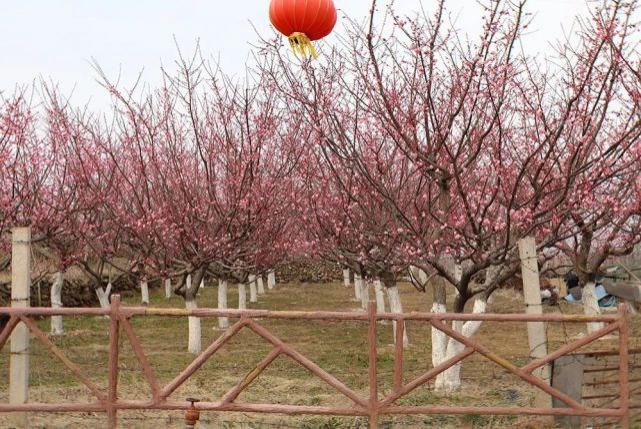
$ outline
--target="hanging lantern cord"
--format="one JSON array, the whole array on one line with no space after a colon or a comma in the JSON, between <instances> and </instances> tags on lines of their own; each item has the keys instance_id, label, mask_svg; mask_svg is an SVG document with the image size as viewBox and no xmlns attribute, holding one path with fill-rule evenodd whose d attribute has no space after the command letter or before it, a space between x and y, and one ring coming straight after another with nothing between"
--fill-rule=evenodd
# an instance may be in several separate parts
<instances>
[{"instance_id":1,"label":"hanging lantern cord","mask_svg":"<svg viewBox=\"0 0 641 429\"><path fill-rule=\"evenodd\" d=\"M315 58L319 57L311 41L306 34L299 32L295 32L290 35L289 38L290 45L295 54L303 57L304 58L310 55Z\"/></svg>"}]
</instances>

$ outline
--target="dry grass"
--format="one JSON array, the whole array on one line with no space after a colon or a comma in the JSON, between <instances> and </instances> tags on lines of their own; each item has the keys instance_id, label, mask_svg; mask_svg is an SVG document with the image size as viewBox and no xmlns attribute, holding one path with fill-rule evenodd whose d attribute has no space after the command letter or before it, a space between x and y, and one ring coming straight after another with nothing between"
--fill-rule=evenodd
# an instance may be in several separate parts
<instances>
[{"instance_id":1,"label":"dry grass","mask_svg":"<svg viewBox=\"0 0 641 429\"><path fill-rule=\"evenodd\" d=\"M265 320L260 323L329 372L363 395L367 394L366 326L357 323L303 322ZM527 406L531 404L533 389L479 355L473 355L462 365L463 389L454 395L443 397L424 386L397 402L404 405L451 404L474 406ZM178 400L193 396L214 402L269 352L270 346L255 334L244 330L205 364L172 398ZM281 356L240 396L239 401L315 405L349 404L346 399L314 377L305 369ZM160 382L167 383L194 358L186 352L187 320L167 317L138 317L133 323ZM107 366L107 320L102 317L65 318L66 335L54 341L101 387L106 387ZM254 308L289 310L353 310L359 305L352 300L353 290L337 284L287 284L267 293ZM31 399L44 402L91 401L90 394L34 339L31 366ZM283 427L310 428L353 428L366 427L365 419L359 418L291 417L276 415L253 415L241 413L203 413L200 428L260 428ZM381 428L460 427L545 427L543 423L526 418L469 416L411 416L383 417ZM527 337L524 323L483 323L475 338L483 344L519 364L527 361ZM430 369L430 332L426 324L412 323L408 328L412 345L405 355L405 382ZM121 336L120 382L122 399L142 399L149 391L129 344ZM121 412L121 426L126 428L183 427L181 412ZM379 391L383 394L391 390L393 366L392 325L380 325L378 343ZM34 427L58 428L93 425L103 428L105 421L104 414L76 414L62 415L33 415ZM585 325L549 324L548 329L551 350L568 341L585 329ZM409 311L427 311L431 306L431 295L417 292L404 283L401 287L404 307ZM492 312L522 312L522 298L512 293L505 292L498 295L491 307ZM215 328L217 319L204 319L203 324L203 346L222 333ZM151 305L159 307L181 307L181 298L164 299L157 290L153 292ZM199 306L215 306L216 288L210 286L203 290L199 298ZM8 380L8 346L0 354L0 379ZM562 304L546 311L578 312L581 307ZM603 340L590 348L616 349L616 340ZM638 322L632 323L636 345L641 334ZM230 288L229 306L236 306L235 288ZM0 391L0 400L6 401L6 388ZM0 415L0 427L6 427L6 420ZM42 319L40 326L46 330L48 321ZM124 304L136 303L129 298Z\"/></svg>"}]
</instances>

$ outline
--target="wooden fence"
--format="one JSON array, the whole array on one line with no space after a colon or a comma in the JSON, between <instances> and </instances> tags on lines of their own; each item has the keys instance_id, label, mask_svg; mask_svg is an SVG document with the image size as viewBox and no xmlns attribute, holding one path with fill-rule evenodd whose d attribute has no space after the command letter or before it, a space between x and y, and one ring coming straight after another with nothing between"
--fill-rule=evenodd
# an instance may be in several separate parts
<instances>
[{"instance_id":1,"label":"wooden fence","mask_svg":"<svg viewBox=\"0 0 641 429\"><path fill-rule=\"evenodd\" d=\"M594 316L551 314L513 314L377 313L374 302L369 302L368 312L306 312L251 310L223 310L203 308L190 310L122 306L118 295L114 295L110 308L0 308L0 313L10 316L8 322L0 334L0 351L17 327L23 326L69 369L93 394L95 401L91 403L37 403L29 402L0 404L0 412L61 412L82 411L107 412L109 428L116 427L118 410L172 410L229 411L240 412L354 416L367 416L370 428L376 428L381 415L418 414L538 415L598 417L616 418L622 428L629 428L628 330L625 306L620 306L616 314ZM408 406L395 405L396 401L476 352L560 402L561 407L495 407L430 405ZM261 319L318 320L366 323L368 330L368 365L369 395L362 396L276 336L259 323ZM159 383L130 319L147 315L174 317L227 317L237 320L233 325L204 349L188 366L164 386ZM587 406L533 375L534 371L612 332L619 332L617 392L619 401L616 407L610 404L600 407ZM604 322L603 328L541 357L519 366L473 339L467 338L446 323L453 320L470 321L520 322L560 322L571 323ZM168 397L234 336L244 329L250 329L272 346L271 351L250 371L216 402L175 402ZM110 317L108 375L107 389L101 389L49 339L33 320L35 316L106 315ZM344 396L345 406L312 406L237 402L237 398L280 354L290 357ZM408 382L403 382L403 332L406 321L427 323L463 344L461 352ZM119 344L123 335L131 345L151 392L150 397L138 400L119 400ZM377 351L377 321L396 320L393 383L393 390L384 396L378 390Z\"/></svg>"}]
</instances>

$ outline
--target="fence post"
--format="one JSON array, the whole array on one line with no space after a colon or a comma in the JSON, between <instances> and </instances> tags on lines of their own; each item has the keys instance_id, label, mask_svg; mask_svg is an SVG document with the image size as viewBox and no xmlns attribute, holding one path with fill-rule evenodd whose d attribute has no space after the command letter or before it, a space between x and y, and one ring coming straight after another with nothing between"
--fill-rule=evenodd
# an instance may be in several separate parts
<instances>
[{"instance_id":1,"label":"fence post","mask_svg":"<svg viewBox=\"0 0 641 429\"><path fill-rule=\"evenodd\" d=\"M25 227L12 229L11 290L11 306L15 308L24 308L29 307L31 276L31 228ZM28 400L29 378L29 348L30 332L26 325L21 321L12 332L10 343L10 365L9 404L25 404ZM17 427L24 428L28 427L28 414L24 412L10 413L10 422Z\"/></svg>"},{"instance_id":2,"label":"fence post","mask_svg":"<svg viewBox=\"0 0 641 429\"><path fill-rule=\"evenodd\" d=\"M555 360L553 366L552 387L566 394L579 403L582 401L582 394L584 379L584 366L585 356L581 354L571 354L562 356ZM581 427L581 416L556 416L555 420L558 425L565 428L577 428ZM552 398L552 406L555 408L568 408L567 404L557 398Z\"/></svg>"},{"instance_id":3,"label":"fence post","mask_svg":"<svg viewBox=\"0 0 641 429\"><path fill-rule=\"evenodd\" d=\"M368 313L368 335L369 357L369 386L370 390L369 394L369 429L378 429L378 406L377 373L377 334L376 330L377 326L376 302L369 300L367 309Z\"/></svg>"},{"instance_id":4,"label":"fence post","mask_svg":"<svg viewBox=\"0 0 641 429\"><path fill-rule=\"evenodd\" d=\"M107 414L108 412L108 427L111 429L117 428L117 409L115 406L117 399L118 367L119 345L119 339L120 295L114 295L111 300L110 315L109 340L109 359L108 363L109 369Z\"/></svg>"},{"instance_id":5,"label":"fence post","mask_svg":"<svg viewBox=\"0 0 641 429\"><path fill-rule=\"evenodd\" d=\"M526 314L541 314L542 310L540 290L540 284L537 255L536 250L536 244L533 237L527 237L519 240L519 254L521 261L521 266L523 282L523 288ZM547 340L544 322L527 322L528 339L531 359L541 358L547 356ZM540 408L551 408L551 396L541 390L537 390L534 403L535 407ZM536 369L532 373L533 375L549 384L550 382L550 365L545 365Z\"/></svg>"},{"instance_id":6,"label":"fence post","mask_svg":"<svg viewBox=\"0 0 641 429\"><path fill-rule=\"evenodd\" d=\"M628 334L629 336L627 321L627 304L624 303L619 305L619 363L619 371L620 377L619 381L620 393L619 407L622 413L621 422L621 429L627 429L630 427L629 410L629 366L628 343Z\"/></svg>"}]
</instances>

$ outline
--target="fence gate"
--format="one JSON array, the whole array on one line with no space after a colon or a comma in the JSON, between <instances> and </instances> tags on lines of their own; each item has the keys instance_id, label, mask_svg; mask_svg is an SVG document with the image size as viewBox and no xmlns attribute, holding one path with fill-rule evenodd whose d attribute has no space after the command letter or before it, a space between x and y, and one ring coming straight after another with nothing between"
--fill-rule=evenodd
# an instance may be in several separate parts
<instances>
[{"instance_id":1,"label":"fence gate","mask_svg":"<svg viewBox=\"0 0 641 429\"><path fill-rule=\"evenodd\" d=\"M10 315L8 322L0 334L0 350L4 346L13 330L21 323L57 358L89 389L95 398L92 403L0 403L0 412L45 412L84 411L107 412L109 427L116 427L118 410L186 410L192 407L191 403L173 401L168 397L241 330L250 329L272 347L260 362L217 401L196 403L197 410L269 413L357 416L367 416L371 428L378 427L379 417L384 415L415 414L541 415L560 416L604 417L614 419L623 428L629 428L629 383L640 380L628 380L628 331L625 306L621 306L616 314L603 315L523 314L377 313L375 303L370 302L367 312L298 312L255 310L223 310L203 308L191 310L120 306L120 296L114 295L110 309L92 308L0 308L0 314ZM544 392L561 404L560 408L425 405L409 406L396 405L396 401L433 379L439 374L474 354L480 354L505 370ZM366 324L368 335L368 374L369 386L367 395L358 393L268 330L260 321L266 319L352 321ZM159 383L145 351L129 320L147 315L174 317L228 317L238 321L203 350L188 366L164 386ZM572 323L603 322L603 328L523 365L517 365L476 340L466 337L445 322L457 321L531 322L561 322ZM609 372L603 383L612 381L614 394L618 393L618 400L600 403L582 403L531 374L538 369L604 336L615 332L619 333L618 368ZM38 328L32 317L52 315L106 315L110 317L108 376L107 390L101 389ZM345 406L312 406L238 402L237 397L280 355L287 355L344 396ZM406 321L429 324L462 344L460 352L410 381L403 381L403 334ZM129 341L151 391L150 397L140 400L119 400L119 341ZM396 320L394 359L393 389L383 396L378 389L377 352L377 321ZM596 366L590 365L585 367L588 374Z\"/></svg>"}]
</instances>

